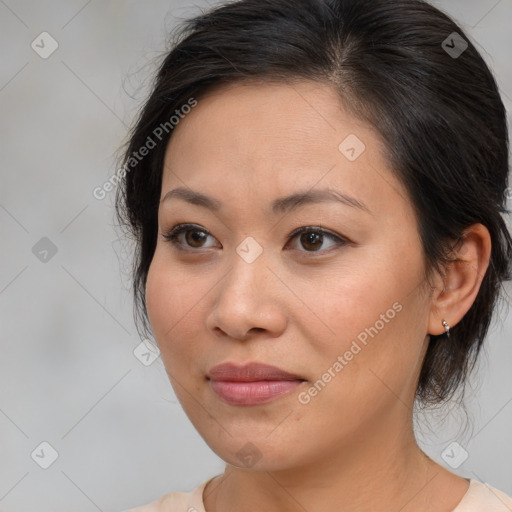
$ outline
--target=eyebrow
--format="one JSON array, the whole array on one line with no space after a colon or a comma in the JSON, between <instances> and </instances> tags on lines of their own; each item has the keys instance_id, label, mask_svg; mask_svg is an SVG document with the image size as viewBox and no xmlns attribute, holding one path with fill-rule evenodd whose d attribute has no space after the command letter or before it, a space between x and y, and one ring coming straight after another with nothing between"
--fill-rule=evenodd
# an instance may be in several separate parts
<instances>
[{"instance_id":1,"label":"eyebrow","mask_svg":"<svg viewBox=\"0 0 512 512\"><path fill-rule=\"evenodd\" d=\"M331 189L319 189L300 192L284 197L275 199L271 204L271 211L274 215L287 213L297 209L305 205L324 202L337 202L366 212L372 214L371 210L362 202L339 191ZM166 193L160 203L168 201L173 198L180 199L192 204L214 211L218 211L222 209L222 203L218 200L206 195L181 186Z\"/></svg>"}]
</instances>

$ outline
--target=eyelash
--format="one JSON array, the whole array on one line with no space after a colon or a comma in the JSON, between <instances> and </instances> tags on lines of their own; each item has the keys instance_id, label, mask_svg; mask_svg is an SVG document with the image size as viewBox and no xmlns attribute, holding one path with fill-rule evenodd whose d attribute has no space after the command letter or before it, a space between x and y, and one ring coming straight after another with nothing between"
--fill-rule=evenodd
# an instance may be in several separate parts
<instances>
[{"instance_id":1,"label":"eyelash","mask_svg":"<svg viewBox=\"0 0 512 512\"><path fill-rule=\"evenodd\" d=\"M178 250L190 252L198 252L201 248L194 248L187 245L187 248L183 248L182 244L178 239L179 235L188 231L197 231L205 233L208 236L212 236L209 231L194 224L178 224L165 234L162 234L165 240L171 242ZM293 231L289 236L288 241L292 240L296 237L304 233L316 233L335 241L337 247L341 246L345 246L351 243L348 239L335 234L320 227L314 226L304 226ZM312 254L328 252L334 248L314 251L298 251Z\"/></svg>"}]
</instances>

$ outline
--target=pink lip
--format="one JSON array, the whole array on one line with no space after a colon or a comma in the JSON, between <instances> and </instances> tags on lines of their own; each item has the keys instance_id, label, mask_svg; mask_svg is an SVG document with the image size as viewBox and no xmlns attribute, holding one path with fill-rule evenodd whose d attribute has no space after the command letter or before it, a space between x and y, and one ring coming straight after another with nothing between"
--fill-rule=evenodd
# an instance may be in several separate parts
<instances>
[{"instance_id":1,"label":"pink lip","mask_svg":"<svg viewBox=\"0 0 512 512\"><path fill-rule=\"evenodd\" d=\"M222 400L233 405L255 405L269 402L293 390L306 380L298 376L290 373L273 366L256 363L239 366L232 363L218 365L211 369L207 376L210 381L211 388Z\"/></svg>"}]
</instances>

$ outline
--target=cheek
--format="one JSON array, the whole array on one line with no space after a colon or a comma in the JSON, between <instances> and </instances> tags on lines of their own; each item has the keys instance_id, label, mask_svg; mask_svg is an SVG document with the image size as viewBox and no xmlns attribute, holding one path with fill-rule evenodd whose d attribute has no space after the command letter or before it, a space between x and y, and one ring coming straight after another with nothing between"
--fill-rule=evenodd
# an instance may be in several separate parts
<instances>
[{"instance_id":1,"label":"cheek","mask_svg":"<svg viewBox=\"0 0 512 512\"><path fill-rule=\"evenodd\" d=\"M198 319L206 299L201 289L201 280L193 279L186 279L183 272L164 262L156 252L148 272L145 295L149 320L165 364L169 362L175 365L188 359L193 359L195 351L199 348L195 346L194 340L200 340L198 334L200 323Z\"/></svg>"},{"instance_id":2,"label":"cheek","mask_svg":"<svg viewBox=\"0 0 512 512\"><path fill-rule=\"evenodd\" d=\"M168 307L167 304L170 287L166 284L166 276L162 271L162 267L159 263L156 253L149 268L146 282L145 295L146 304L148 315L153 332L159 344L162 333L165 332L165 323L167 322L165 312Z\"/></svg>"},{"instance_id":3,"label":"cheek","mask_svg":"<svg viewBox=\"0 0 512 512\"><path fill-rule=\"evenodd\" d=\"M414 373L423 343L427 305L420 286L423 279L421 253L416 249L410 252L407 264L397 258L393 251L381 249L378 254L362 250L358 252L357 259L339 270L322 287L322 293L317 295L315 306L328 329L324 327L322 332L329 332L326 337L319 338L311 337L318 353L322 354L323 367L316 371L327 371L341 355L343 369L336 374L344 376L335 380L340 383L347 380L369 396L374 396L375 387L382 386L371 370L397 388ZM399 255L406 248L396 245L396 251Z\"/></svg>"},{"instance_id":4,"label":"cheek","mask_svg":"<svg viewBox=\"0 0 512 512\"><path fill-rule=\"evenodd\" d=\"M384 258L382 253L376 255L372 251L361 248L349 255L330 273L313 276L307 279L294 280L294 291L310 309L303 312L311 321L310 325L315 327L318 336L310 336L311 342L320 350L331 348L338 350L348 349L350 342L358 337L364 342L365 338L369 337L368 330L376 334L374 327L377 322L377 330L383 334L390 331L389 325L400 323L402 314L396 310L401 309L416 281L415 272L405 269L399 270L399 266L390 258Z\"/></svg>"}]
</instances>

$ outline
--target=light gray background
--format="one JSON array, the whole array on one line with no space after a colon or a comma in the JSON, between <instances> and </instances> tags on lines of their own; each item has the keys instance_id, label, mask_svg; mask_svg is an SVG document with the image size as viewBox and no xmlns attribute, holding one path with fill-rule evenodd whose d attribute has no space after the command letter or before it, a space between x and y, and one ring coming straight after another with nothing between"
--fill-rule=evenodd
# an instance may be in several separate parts
<instances>
[{"instance_id":1,"label":"light gray background","mask_svg":"<svg viewBox=\"0 0 512 512\"><path fill-rule=\"evenodd\" d=\"M179 20L197 13L207 2L113 0L0 0L0 136L1 158L0 217L1 238L0 293L1 315L0 402L0 509L11 512L88 511L117 511L150 501L172 490L188 490L223 469L223 462L212 453L194 429L177 403L160 359L146 367L132 354L139 341L133 322L126 253L131 249L113 228L112 192L101 202L91 193L115 172L115 154L143 97L154 66L151 60L166 48L166 34ZM479 373L466 399L473 429L463 430L464 415L453 406L419 421L418 437L428 454L444 464L441 453L456 440L470 455L456 471L461 475L485 481L512 495L512 323L507 302L493 325ZM435 2L459 21L495 71L508 111L512 106L512 69L509 62L512 49L512 0L445 0ZM60 46L48 59L42 59L31 47L31 43L42 32L47 30ZM39 261L31 248L43 237L48 237L58 250L47 262ZM45 440L58 452L58 459L46 470L37 464L50 454L36 449Z\"/></svg>"}]
</instances>

